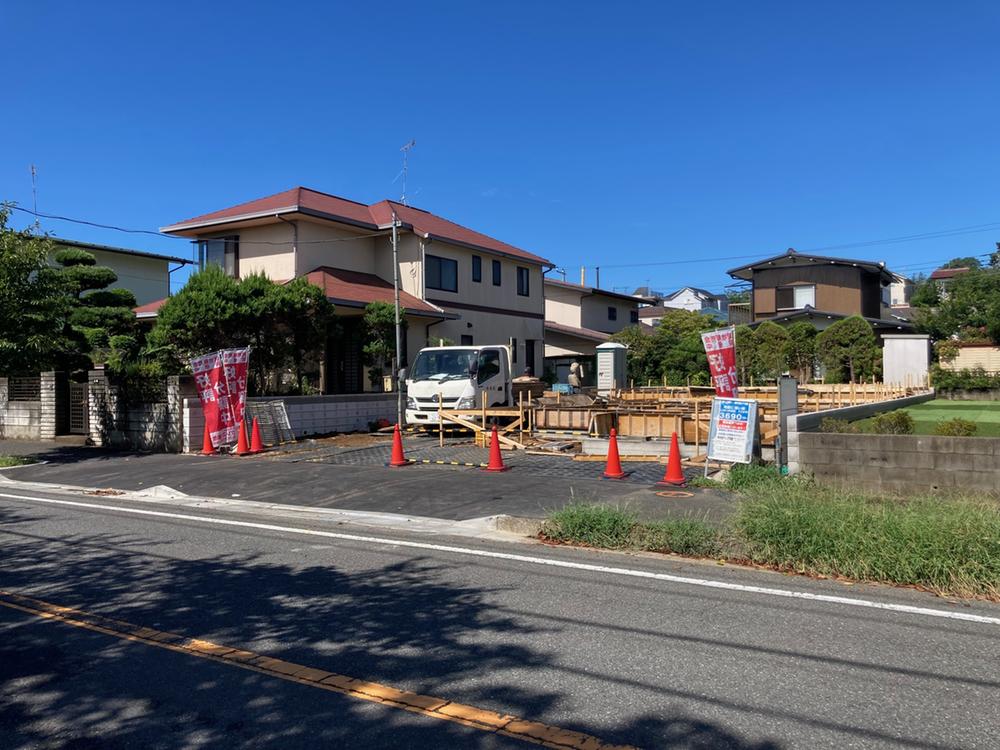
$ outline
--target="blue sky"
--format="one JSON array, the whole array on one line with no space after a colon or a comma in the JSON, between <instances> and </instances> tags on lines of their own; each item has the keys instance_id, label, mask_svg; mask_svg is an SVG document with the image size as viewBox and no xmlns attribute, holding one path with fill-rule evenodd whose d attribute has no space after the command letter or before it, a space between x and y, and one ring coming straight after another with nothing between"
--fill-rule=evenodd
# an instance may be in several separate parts
<instances>
[{"instance_id":1,"label":"blue sky","mask_svg":"<svg viewBox=\"0 0 1000 750\"><path fill-rule=\"evenodd\" d=\"M721 291L733 256L766 256L789 248L814 249L993 223L993 230L830 251L844 256L881 259L908 272L926 271L949 257L989 252L1000 238L1000 6L996 2L684 3L190 3L53 3L6 0L0 61L0 198L31 207L30 163L39 166L38 211L147 230L300 184L365 202L399 196L400 145L415 138L408 186L409 202L549 258L578 281L580 265L601 266L601 286L675 288L688 283ZM184 255L191 249L181 241L43 221L43 228L62 236Z\"/></svg>"}]
</instances>

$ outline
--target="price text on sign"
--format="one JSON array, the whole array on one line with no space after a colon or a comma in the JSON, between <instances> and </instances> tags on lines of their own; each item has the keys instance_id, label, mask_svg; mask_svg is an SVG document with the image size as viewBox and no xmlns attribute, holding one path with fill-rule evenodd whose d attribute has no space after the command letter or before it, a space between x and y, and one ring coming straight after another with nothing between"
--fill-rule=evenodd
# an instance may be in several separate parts
<instances>
[{"instance_id":1,"label":"price text on sign","mask_svg":"<svg viewBox=\"0 0 1000 750\"><path fill-rule=\"evenodd\" d=\"M709 436L708 455L710 459L738 463L749 463L752 457L756 426L757 404L756 400L714 398L713 402Z\"/></svg>"},{"instance_id":2,"label":"price text on sign","mask_svg":"<svg viewBox=\"0 0 1000 750\"><path fill-rule=\"evenodd\" d=\"M708 361L713 384L717 395L721 397L734 398L738 397L738 389L735 347L735 327L728 328L702 333L702 339Z\"/></svg>"}]
</instances>

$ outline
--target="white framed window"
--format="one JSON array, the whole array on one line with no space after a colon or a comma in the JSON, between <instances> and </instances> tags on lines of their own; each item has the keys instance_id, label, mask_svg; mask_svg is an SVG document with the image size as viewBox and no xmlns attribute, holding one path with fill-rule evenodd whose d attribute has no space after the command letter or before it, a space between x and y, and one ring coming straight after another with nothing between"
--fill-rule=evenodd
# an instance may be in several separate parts
<instances>
[{"instance_id":1,"label":"white framed window","mask_svg":"<svg viewBox=\"0 0 1000 750\"><path fill-rule=\"evenodd\" d=\"M776 291L776 306L778 310L798 309L802 309L808 306L815 308L815 286L811 285L795 285L797 286L778 287Z\"/></svg>"}]
</instances>

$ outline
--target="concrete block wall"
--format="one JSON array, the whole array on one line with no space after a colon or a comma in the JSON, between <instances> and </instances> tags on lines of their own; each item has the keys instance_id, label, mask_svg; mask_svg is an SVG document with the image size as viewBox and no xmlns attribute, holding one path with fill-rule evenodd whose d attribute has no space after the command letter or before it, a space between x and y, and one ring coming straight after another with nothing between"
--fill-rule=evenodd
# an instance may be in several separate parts
<instances>
[{"instance_id":1,"label":"concrete block wall","mask_svg":"<svg viewBox=\"0 0 1000 750\"><path fill-rule=\"evenodd\" d=\"M253 402L283 401L292 429L297 438L341 432L368 431L370 423L383 419L394 422L396 415L396 395L392 393L372 393L368 394L356 394L316 396L256 397L247 400ZM196 398L184 398L182 412L183 435L181 442L184 452L197 452L202 448L204 421L200 401Z\"/></svg>"},{"instance_id":2,"label":"concrete block wall","mask_svg":"<svg viewBox=\"0 0 1000 750\"><path fill-rule=\"evenodd\" d=\"M40 435L41 411L41 401L9 401L9 386L7 378L0 378L0 438L38 440Z\"/></svg>"},{"instance_id":3,"label":"concrete block wall","mask_svg":"<svg viewBox=\"0 0 1000 750\"><path fill-rule=\"evenodd\" d=\"M39 440L54 440L57 432L56 401L56 373L51 371L40 373L40 391Z\"/></svg>"},{"instance_id":4,"label":"concrete block wall","mask_svg":"<svg viewBox=\"0 0 1000 750\"><path fill-rule=\"evenodd\" d=\"M812 474L817 480L865 489L912 493L936 490L958 490L1000 493L1000 438L894 435L840 434L805 432L798 434L798 461L802 472Z\"/></svg>"},{"instance_id":5,"label":"concrete block wall","mask_svg":"<svg viewBox=\"0 0 1000 750\"><path fill-rule=\"evenodd\" d=\"M882 413L925 402L935 398L934 390L925 393L912 396L816 412L802 413L786 417L787 450L788 454L787 466L789 474L796 474L803 470L800 455L800 434L818 431L824 418L831 418L851 421L863 419Z\"/></svg>"}]
</instances>

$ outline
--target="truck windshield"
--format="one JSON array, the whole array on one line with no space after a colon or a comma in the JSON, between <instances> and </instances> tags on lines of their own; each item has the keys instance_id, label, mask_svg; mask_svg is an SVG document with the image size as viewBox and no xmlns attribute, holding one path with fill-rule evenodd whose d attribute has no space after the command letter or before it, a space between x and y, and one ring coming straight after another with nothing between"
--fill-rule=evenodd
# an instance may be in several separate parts
<instances>
[{"instance_id":1,"label":"truck windshield","mask_svg":"<svg viewBox=\"0 0 1000 750\"><path fill-rule=\"evenodd\" d=\"M469 365L478 357L478 351L470 349L448 349L446 350L430 350L419 353L413 364L410 377L412 381L433 380L438 381L470 378Z\"/></svg>"}]
</instances>

